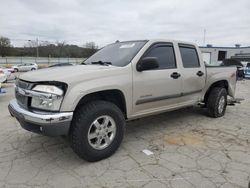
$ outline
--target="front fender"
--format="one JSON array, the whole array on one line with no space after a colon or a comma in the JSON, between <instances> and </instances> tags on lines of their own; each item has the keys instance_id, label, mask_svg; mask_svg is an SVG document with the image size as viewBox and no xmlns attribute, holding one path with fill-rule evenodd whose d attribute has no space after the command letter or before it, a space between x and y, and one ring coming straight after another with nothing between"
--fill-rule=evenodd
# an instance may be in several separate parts
<instances>
[{"instance_id":1,"label":"front fender","mask_svg":"<svg viewBox=\"0 0 250 188\"><path fill-rule=\"evenodd\" d=\"M74 111L80 100L85 96L92 93L108 90L120 90L123 94L125 98L127 111L127 114L130 114L132 109L132 77L128 74L121 74L123 75L118 75L110 77L99 78L85 81L77 83L73 85L69 85L68 89L65 96L61 107L61 111Z\"/></svg>"}]
</instances>

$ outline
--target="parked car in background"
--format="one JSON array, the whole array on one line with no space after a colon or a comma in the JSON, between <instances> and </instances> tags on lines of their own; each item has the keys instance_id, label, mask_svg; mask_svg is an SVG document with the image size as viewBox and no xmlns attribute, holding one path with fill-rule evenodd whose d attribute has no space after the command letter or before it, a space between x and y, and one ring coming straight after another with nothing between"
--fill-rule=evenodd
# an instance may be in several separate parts
<instances>
[{"instance_id":1,"label":"parked car in background","mask_svg":"<svg viewBox=\"0 0 250 188\"><path fill-rule=\"evenodd\" d=\"M12 66L12 68L16 71L14 72L25 71L30 71L37 70L38 69L38 65L35 63L23 63L25 64L21 64Z\"/></svg>"},{"instance_id":2,"label":"parked car in background","mask_svg":"<svg viewBox=\"0 0 250 188\"><path fill-rule=\"evenodd\" d=\"M49 66L49 68L52 67L59 67L68 66L72 66L75 64L69 63L57 63L59 64L54 64Z\"/></svg>"},{"instance_id":3,"label":"parked car in background","mask_svg":"<svg viewBox=\"0 0 250 188\"><path fill-rule=\"evenodd\" d=\"M244 69L244 65L241 63L242 62L236 59L224 59L221 64L221 66L233 66L237 68L237 79L240 79L245 78Z\"/></svg>"},{"instance_id":4,"label":"parked car in background","mask_svg":"<svg viewBox=\"0 0 250 188\"><path fill-rule=\"evenodd\" d=\"M16 77L14 73L15 73L14 69L12 68L6 68L2 66L0 66L0 69L4 72L7 77L5 81L3 82L7 82L9 80L14 80Z\"/></svg>"},{"instance_id":5,"label":"parked car in background","mask_svg":"<svg viewBox=\"0 0 250 188\"><path fill-rule=\"evenodd\" d=\"M245 78L249 78L250 80L250 62L246 62L246 66L244 66L244 70Z\"/></svg>"},{"instance_id":6,"label":"parked car in background","mask_svg":"<svg viewBox=\"0 0 250 188\"><path fill-rule=\"evenodd\" d=\"M7 80L7 76L2 68L0 68L0 84L6 81Z\"/></svg>"}]
</instances>

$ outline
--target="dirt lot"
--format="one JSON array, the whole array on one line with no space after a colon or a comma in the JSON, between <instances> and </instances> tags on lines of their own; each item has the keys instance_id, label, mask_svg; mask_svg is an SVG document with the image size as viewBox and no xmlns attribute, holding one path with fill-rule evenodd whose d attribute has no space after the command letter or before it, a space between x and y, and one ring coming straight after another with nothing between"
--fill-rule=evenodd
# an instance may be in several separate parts
<instances>
[{"instance_id":1,"label":"dirt lot","mask_svg":"<svg viewBox=\"0 0 250 188\"><path fill-rule=\"evenodd\" d=\"M228 188L233 187L247 187L250 179L250 90L250 81L242 81L237 84L237 97L246 98L240 105L228 107L226 115L221 118L215 119L205 116L204 110L196 108L185 109L137 120L128 123L125 138L119 150L108 159L94 163L88 163L78 158L71 149L66 139L61 137L51 138L34 134L26 131L21 128L16 120L9 115L7 108L9 100L14 97L13 92L13 84L5 84L6 94L0 95L0 187L123 187L174 187L178 188L199 187L205 188L222 187ZM142 149L147 149L153 152L153 155L148 156L143 153Z\"/></svg>"}]
</instances>

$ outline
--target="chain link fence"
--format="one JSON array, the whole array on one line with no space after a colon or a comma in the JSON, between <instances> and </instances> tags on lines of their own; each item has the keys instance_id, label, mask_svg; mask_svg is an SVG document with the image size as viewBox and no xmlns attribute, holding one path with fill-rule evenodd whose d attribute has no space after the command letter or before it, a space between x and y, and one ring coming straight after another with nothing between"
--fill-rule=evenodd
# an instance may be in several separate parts
<instances>
[{"instance_id":1,"label":"chain link fence","mask_svg":"<svg viewBox=\"0 0 250 188\"><path fill-rule=\"evenodd\" d=\"M11 66L17 64L34 63L38 64L40 66L46 66L55 64L60 63L68 63L79 64L85 60L87 58L61 58L43 57L7 57L0 57L0 65L9 66Z\"/></svg>"}]
</instances>

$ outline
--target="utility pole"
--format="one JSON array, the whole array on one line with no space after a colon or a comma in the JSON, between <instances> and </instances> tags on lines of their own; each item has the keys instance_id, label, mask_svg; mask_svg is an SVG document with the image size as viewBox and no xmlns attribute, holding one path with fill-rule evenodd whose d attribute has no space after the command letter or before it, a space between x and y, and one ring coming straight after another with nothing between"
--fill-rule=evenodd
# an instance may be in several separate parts
<instances>
[{"instance_id":1,"label":"utility pole","mask_svg":"<svg viewBox=\"0 0 250 188\"><path fill-rule=\"evenodd\" d=\"M203 42L204 47L206 44L206 29L204 29Z\"/></svg>"},{"instance_id":2,"label":"utility pole","mask_svg":"<svg viewBox=\"0 0 250 188\"><path fill-rule=\"evenodd\" d=\"M39 55L39 48L38 50L39 46L39 42L37 37L36 40L36 55L38 59Z\"/></svg>"},{"instance_id":3,"label":"utility pole","mask_svg":"<svg viewBox=\"0 0 250 188\"><path fill-rule=\"evenodd\" d=\"M36 43L36 56L38 59L39 55L39 41L37 37L36 40L28 40L26 41L33 42L35 41ZM33 45L32 46L33 48Z\"/></svg>"}]
</instances>

